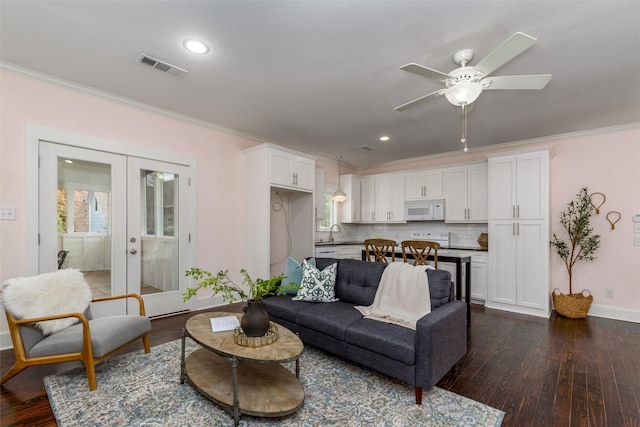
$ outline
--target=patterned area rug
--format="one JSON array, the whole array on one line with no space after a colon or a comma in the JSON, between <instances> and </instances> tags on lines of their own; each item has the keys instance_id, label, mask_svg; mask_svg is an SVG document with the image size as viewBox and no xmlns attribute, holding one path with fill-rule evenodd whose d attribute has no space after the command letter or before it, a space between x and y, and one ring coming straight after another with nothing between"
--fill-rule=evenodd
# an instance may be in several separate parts
<instances>
[{"instance_id":1,"label":"patterned area rug","mask_svg":"<svg viewBox=\"0 0 640 427\"><path fill-rule=\"evenodd\" d=\"M140 351L110 358L97 366L97 391L89 392L84 368L77 368L62 374L44 377L44 383L59 427L94 426L233 426L233 419L231 415L202 396L189 383L179 384L181 340L177 340L152 348L150 355ZM240 426L458 426L500 426L504 415L502 411L436 387L424 392L422 406L414 405L414 387L307 346L301 358L301 381L305 390L305 403L296 413L282 418L263 418L241 416ZM187 338L187 353L199 347ZM292 362L286 365L292 371L296 367Z\"/></svg>"}]
</instances>

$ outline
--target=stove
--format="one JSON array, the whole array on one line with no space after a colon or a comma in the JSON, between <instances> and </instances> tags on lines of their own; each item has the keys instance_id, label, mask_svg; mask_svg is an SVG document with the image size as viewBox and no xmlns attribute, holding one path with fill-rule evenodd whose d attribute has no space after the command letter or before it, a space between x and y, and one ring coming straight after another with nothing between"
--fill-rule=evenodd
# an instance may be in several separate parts
<instances>
[{"instance_id":1,"label":"stove","mask_svg":"<svg viewBox=\"0 0 640 427\"><path fill-rule=\"evenodd\" d=\"M436 242L440 244L441 248L448 248L450 243L450 232L445 232L416 231L411 233L410 238L414 240L425 240L432 241Z\"/></svg>"}]
</instances>

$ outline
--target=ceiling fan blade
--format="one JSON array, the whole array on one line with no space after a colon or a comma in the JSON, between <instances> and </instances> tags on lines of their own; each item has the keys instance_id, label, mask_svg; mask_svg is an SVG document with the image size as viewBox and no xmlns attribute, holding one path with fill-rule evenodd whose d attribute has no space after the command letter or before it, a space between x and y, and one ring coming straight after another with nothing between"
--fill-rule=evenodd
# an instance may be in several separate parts
<instances>
[{"instance_id":1,"label":"ceiling fan blade","mask_svg":"<svg viewBox=\"0 0 640 427\"><path fill-rule=\"evenodd\" d=\"M409 102L394 108L395 111L403 111L414 105L431 98L443 95L446 90L447 89L442 89L435 92L433 92L413 100Z\"/></svg>"},{"instance_id":2,"label":"ceiling fan blade","mask_svg":"<svg viewBox=\"0 0 640 427\"><path fill-rule=\"evenodd\" d=\"M443 82L447 79L451 77L449 75L436 70L431 69L414 63L410 63L401 67L402 70L414 73L416 74Z\"/></svg>"},{"instance_id":3,"label":"ceiling fan blade","mask_svg":"<svg viewBox=\"0 0 640 427\"><path fill-rule=\"evenodd\" d=\"M517 32L504 42L497 48L478 63L474 68L482 73L486 76L529 48L535 44L537 40L536 39L521 32Z\"/></svg>"},{"instance_id":4,"label":"ceiling fan blade","mask_svg":"<svg viewBox=\"0 0 640 427\"><path fill-rule=\"evenodd\" d=\"M548 83L552 78L552 74L544 74L540 75L528 75L506 76L487 77L487 78L481 80L484 90L536 90L545 88Z\"/></svg>"}]
</instances>

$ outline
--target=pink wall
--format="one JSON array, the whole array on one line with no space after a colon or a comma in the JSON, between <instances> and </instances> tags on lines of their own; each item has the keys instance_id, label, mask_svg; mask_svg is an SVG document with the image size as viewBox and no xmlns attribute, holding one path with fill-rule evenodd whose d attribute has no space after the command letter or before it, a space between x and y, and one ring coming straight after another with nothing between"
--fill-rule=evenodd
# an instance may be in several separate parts
<instances>
[{"instance_id":1,"label":"pink wall","mask_svg":"<svg viewBox=\"0 0 640 427\"><path fill-rule=\"evenodd\" d=\"M121 143L188 155L196 158L197 242L197 265L215 271L222 269L237 271L241 268L241 225L238 220L242 207L242 179L243 155L241 150L257 143L252 140L230 133L99 97L0 69L1 112L0 149L0 206L17 208L17 221L0 221L0 282L12 277L24 275L26 270L25 173L25 133L27 125L32 124L102 138Z\"/></svg>"}]
</instances>

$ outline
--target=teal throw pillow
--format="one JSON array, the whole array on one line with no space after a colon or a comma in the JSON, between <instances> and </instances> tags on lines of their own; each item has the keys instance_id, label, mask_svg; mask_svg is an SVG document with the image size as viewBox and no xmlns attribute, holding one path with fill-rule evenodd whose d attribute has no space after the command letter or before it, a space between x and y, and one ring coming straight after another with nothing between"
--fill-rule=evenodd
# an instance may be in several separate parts
<instances>
[{"instance_id":1,"label":"teal throw pillow","mask_svg":"<svg viewBox=\"0 0 640 427\"><path fill-rule=\"evenodd\" d=\"M298 290L301 285L302 277L302 266L293 258L289 257L284 271L285 276L281 283L281 287L285 292L286 294L295 295L298 293ZM308 261L311 266L316 267L315 258L310 258Z\"/></svg>"},{"instance_id":2,"label":"teal throw pillow","mask_svg":"<svg viewBox=\"0 0 640 427\"><path fill-rule=\"evenodd\" d=\"M298 292L297 296L291 299L298 301L319 302L334 302L339 300L335 297L335 285L337 270L337 263L333 263L320 271L305 260L304 259L302 269L302 276L301 287Z\"/></svg>"}]
</instances>

